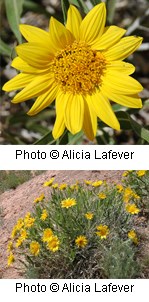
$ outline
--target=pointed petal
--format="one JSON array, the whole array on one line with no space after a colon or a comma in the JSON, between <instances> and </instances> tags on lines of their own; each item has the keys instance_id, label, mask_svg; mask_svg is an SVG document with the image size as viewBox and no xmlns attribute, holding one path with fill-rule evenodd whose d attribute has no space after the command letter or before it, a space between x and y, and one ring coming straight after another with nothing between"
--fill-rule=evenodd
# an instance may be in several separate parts
<instances>
[{"instance_id":1,"label":"pointed petal","mask_svg":"<svg viewBox=\"0 0 149 302\"><path fill-rule=\"evenodd\" d=\"M59 50L64 49L67 45L71 45L73 43L74 39L73 35L72 34L63 24L58 21L53 17L51 17L50 20L50 37L54 45L54 47L58 49Z\"/></svg>"},{"instance_id":2,"label":"pointed petal","mask_svg":"<svg viewBox=\"0 0 149 302\"><path fill-rule=\"evenodd\" d=\"M104 76L103 79L102 85L103 89L105 87L113 92L121 94L125 94L127 95L131 94L135 94L143 90L143 88L141 84L138 81L131 77L127 75L113 70L111 71L108 70Z\"/></svg>"},{"instance_id":3,"label":"pointed petal","mask_svg":"<svg viewBox=\"0 0 149 302\"><path fill-rule=\"evenodd\" d=\"M103 52L103 53L108 60L122 60L129 56L131 54L141 45L143 38L139 37L129 36L131 37L125 37L123 38L116 44L109 49Z\"/></svg>"},{"instance_id":4,"label":"pointed petal","mask_svg":"<svg viewBox=\"0 0 149 302\"><path fill-rule=\"evenodd\" d=\"M5 91L10 91L19 89L24 87L30 83L34 78L35 76L33 75L20 73L20 74L17 75L6 83L4 85L2 89Z\"/></svg>"},{"instance_id":5,"label":"pointed petal","mask_svg":"<svg viewBox=\"0 0 149 302\"><path fill-rule=\"evenodd\" d=\"M83 129L85 133L89 140L93 141L95 136L96 136L97 128L97 116L92 107L91 104L89 106L88 103L84 98L84 114Z\"/></svg>"},{"instance_id":6,"label":"pointed petal","mask_svg":"<svg viewBox=\"0 0 149 302\"><path fill-rule=\"evenodd\" d=\"M111 61L111 63L110 61L108 65L107 63L107 70L112 72L113 71L117 71L122 73L123 74L129 75L133 73L134 73L135 69L134 65L133 65L129 63L127 63L123 61Z\"/></svg>"},{"instance_id":7,"label":"pointed petal","mask_svg":"<svg viewBox=\"0 0 149 302\"><path fill-rule=\"evenodd\" d=\"M82 96L80 95L74 95L69 93L66 97L68 96L67 102L66 100L65 103L65 109L64 116L65 124L69 131L73 134L75 134L81 130L82 128L84 116L84 101Z\"/></svg>"},{"instance_id":8,"label":"pointed petal","mask_svg":"<svg viewBox=\"0 0 149 302\"><path fill-rule=\"evenodd\" d=\"M57 86L54 86L54 82L53 80L53 84L51 88L43 94L37 98L30 110L29 110L27 114L31 116L32 116L38 113L47 107L51 105L50 104L55 100L57 94L58 88Z\"/></svg>"},{"instance_id":9,"label":"pointed petal","mask_svg":"<svg viewBox=\"0 0 149 302\"><path fill-rule=\"evenodd\" d=\"M45 76L41 75L43 76L36 76L34 80L30 83L20 92L16 95L12 101L14 103L18 103L27 100L31 98L36 97L47 91L51 87L52 87L54 81L52 75L50 79L50 75L47 76L43 75Z\"/></svg>"},{"instance_id":10,"label":"pointed petal","mask_svg":"<svg viewBox=\"0 0 149 302\"><path fill-rule=\"evenodd\" d=\"M79 38L79 32L80 26L82 19L82 18L78 10L75 6L71 5L70 6L68 10L67 20L66 27L73 35L77 41Z\"/></svg>"},{"instance_id":11,"label":"pointed petal","mask_svg":"<svg viewBox=\"0 0 149 302\"><path fill-rule=\"evenodd\" d=\"M117 129L115 130L120 130L120 125L113 111L109 101L108 100L101 92L99 92L91 96L86 97L88 98L88 102L92 103L94 109L97 115L101 120L112 128Z\"/></svg>"},{"instance_id":12,"label":"pointed petal","mask_svg":"<svg viewBox=\"0 0 149 302\"><path fill-rule=\"evenodd\" d=\"M63 93L59 93L56 99L56 119L52 133L52 134L54 138L54 139L58 139L63 133L65 129L64 116L64 101L65 95Z\"/></svg>"},{"instance_id":13,"label":"pointed petal","mask_svg":"<svg viewBox=\"0 0 149 302\"><path fill-rule=\"evenodd\" d=\"M28 42L43 43L46 47L47 45L47 44L51 43L50 38L50 37L49 33L39 28L29 25L24 24L20 24L20 26L19 27L22 34Z\"/></svg>"},{"instance_id":14,"label":"pointed petal","mask_svg":"<svg viewBox=\"0 0 149 302\"><path fill-rule=\"evenodd\" d=\"M23 72L30 74L35 74L44 72L48 69L37 69L33 67L28 64L23 60L19 57L15 57L12 62L11 65L13 67L17 69L22 71Z\"/></svg>"},{"instance_id":15,"label":"pointed petal","mask_svg":"<svg viewBox=\"0 0 149 302\"><path fill-rule=\"evenodd\" d=\"M125 95L113 93L111 90L104 88L106 89L101 89L102 93L108 97L108 98L114 102L115 102L123 106L133 108L142 108L142 102L138 95L137 94L133 95Z\"/></svg>"},{"instance_id":16,"label":"pointed petal","mask_svg":"<svg viewBox=\"0 0 149 302\"><path fill-rule=\"evenodd\" d=\"M28 63L30 65L36 68L45 69L47 68L51 61L54 57L54 55L52 55L49 49L42 46L41 48L41 44L37 43L23 43L25 44L18 45L16 48L17 53L20 57L22 59Z\"/></svg>"},{"instance_id":17,"label":"pointed petal","mask_svg":"<svg viewBox=\"0 0 149 302\"><path fill-rule=\"evenodd\" d=\"M94 41L95 39L100 37L103 33L106 20L106 8L104 3L103 3L96 5L86 16L83 20L80 27L80 40L84 41L89 45L91 45Z\"/></svg>"},{"instance_id":18,"label":"pointed petal","mask_svg":"<svg viewBox=\"0 0 149 302\"><path fill-rule=\"evenodd\" d=\"M92 45L91 48L97 50L102 50L107 49L109 48L120 40L125 33L127 31L119 27L115 26L109 26L105 32L101 37L96 39Z\"/></svg>"}]
</instances>

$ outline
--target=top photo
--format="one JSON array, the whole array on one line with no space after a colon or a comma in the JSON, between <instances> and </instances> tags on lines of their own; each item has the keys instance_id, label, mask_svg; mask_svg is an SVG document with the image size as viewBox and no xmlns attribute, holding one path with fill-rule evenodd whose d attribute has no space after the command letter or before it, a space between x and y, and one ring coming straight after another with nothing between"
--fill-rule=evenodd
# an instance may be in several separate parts
<instances>
[{"instance_id":1,"label":"top photo","mask_svg":"<svg viewBox=\"0 0 149 302\"><path fill-rule=\"evenodd\" d=\"M0 145L116 145L149 145L149 0L86 0L0 0L1 26L0 50L1 60L1 90L0 113Z\"/></svg>"}]
</instances>

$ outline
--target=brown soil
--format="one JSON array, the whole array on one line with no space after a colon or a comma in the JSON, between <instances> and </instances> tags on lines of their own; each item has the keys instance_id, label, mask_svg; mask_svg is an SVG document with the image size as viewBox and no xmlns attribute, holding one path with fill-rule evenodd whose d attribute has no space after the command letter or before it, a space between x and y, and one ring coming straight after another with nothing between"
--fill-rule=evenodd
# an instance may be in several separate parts
<instances>
[{"instance_id":1,"label":"brown soil","mask_svg":"<svg viewBox=\"0 0 149 302\"><path fill-rule=\"evenodd\" d=\"M40 175L35 177L29 181L19 186L14 190L7 191L0 195L0 207L2 210L2 220L0 228L0 278L23 278L23 276L20 272L18 268L14 267L7 267L7 256L6 249L9 239L10 234L13 226L16 222L18 218L22 217L26 212L32 210L33 200L37 197L43 192L47 198L50 194L50 188L42 186L45 181L52 177L55 177L55 181L59 183L69 183L73 184L76 180L83 181L84 179L95 180L105 180L108 182L120 182L123 171L65 171L57 171L53 170L51 171L47 171Z\"/></svg>"}]
</instances>

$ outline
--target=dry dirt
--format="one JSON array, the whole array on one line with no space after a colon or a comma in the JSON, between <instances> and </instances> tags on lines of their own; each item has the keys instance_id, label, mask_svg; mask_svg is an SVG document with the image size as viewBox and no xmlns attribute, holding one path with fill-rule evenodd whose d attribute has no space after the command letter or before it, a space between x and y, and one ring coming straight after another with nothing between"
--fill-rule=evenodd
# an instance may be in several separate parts
<instances>
[{"instance_id":1,"label":"dry dirt","mask_svg":"<svg viewBox=\"0 0 149 302\"><path fill-rule=\"evenodd\" d=\"M45 181L52 177L55 177L55 182L62 183L64 182L73 184L76 180L83 181L84 179L88 179L93 181L102 179L108 182L120 182L123 171L65 171L57 171L53 170L47 171L40 175L35 177L29 181L19 186L14 190L7 191L0 195L0 207L2 210L2 220L0 228L0 278L23 278L23 276L20 272L17 267L7 267L7 258L6 249L10 234L13 226L16 222L18 218L22 217L26 212L32 210L33 200L37 197L43 192L47 198L50 194L50 188L42 186Z\"/></svg>"}]
</instances>

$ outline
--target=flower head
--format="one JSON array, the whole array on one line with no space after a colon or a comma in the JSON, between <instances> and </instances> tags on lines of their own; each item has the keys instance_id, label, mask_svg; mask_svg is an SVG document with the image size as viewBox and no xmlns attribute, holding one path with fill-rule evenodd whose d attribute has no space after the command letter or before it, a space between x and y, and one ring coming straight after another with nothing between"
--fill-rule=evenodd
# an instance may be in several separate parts
<instances>
[{"instance_id":1,"label":"flower head","mask_svg":"<svg viewBox=\"0 0 149 302\"><path fill-rule=\"evenodd\" d=\"M80 248L84 248L88 243L88 241L86 237L81 235L79 236L75 239L75 241L76 245Z\"/></svg>"},{"instance_id":2,"label":"flower head","mask_svg":"<svg viewBox=\"0 0 149 302\"><path fill-rule=\"evenodd\" d=\"M116 187L119 193L121 193L124 189L122 185L121 184L117 184Z\"/></svg>"},{"instance_id":3,"label":"flower head","mask_svg":"<svg viewBox=\"0 0 149 302\"><path fill-rule=\"evenodd\" d=\"M120 130L120 125L113 111L109 99L123 106L135 108L142 108L142 102L138 95L142 88L141 84L130 76L135 70L134 65L122 61L128 56L132 54L141 44L142 38L137 36L123 37L126 30L116 26L105 26L106 20L106 8L104 2L93 7L83 20L78 10L75 6L71 5L68 10L66 26L62 24L53 17L50 18L49 33L38 28L28 25L20 24L20 30L22 34L28 42L16 47L16 51L18 55L12 62L12 67L23 71L3 86L3 90L8 91L22 89L14 98L11 102L18 103L36 97L38 97L28 113L31 117L50 105L56 98L56 119L53 131L53 135L56 140L63 134L65 127L74 135L82 129L89 139L93 140L97 129L97 116L109 126L117 130Z\"/></svg>"},{"instance_id":4,"label":"flower head","mask_svg":"<svg viewBox=\"0 0 149 302\"><path fill-rule=\"evenodd\" d=\"M133 202L133 204L129 204L129 202L126 206L126 211L131 214L137 214L141 211L140 210Z\"/></svg>"},{"instance_id":5,"label":"flower head","mask_svg":"<svg viewBox=\"0 0 149 302\"><path fill-rule=\"evenodd\" d=\"M7 265L10 266L15 260L14 256L12 252L11 251L9 257L8 255Z\"/></svg>"},{"instance_id":6,"label":"flower head","mask_svg":"<svg viewBox=\"0 0 149 302\"><path fill-rule=\"evenodd\" d=\"M103 192L99 192L101 193L97 194L100 199L105 199L106 198L106 194Z\"/></svg>"},{"instance_id":7,"label":"flower head","mask_svg":"<svg viewBox=\"0 0 149 302\"><path fill-rule=\"evenodd\" d=\"M34 203L37 203L41 201L45 198L44 194L42 194L34 200Z\"/></svg>"},{"instance_id":8,"label":"flower head","mask_svg":"<svg viewBox=\"0 0 149 302\"><path fill-rule=\"evenodd\" d=\"M101 180L97 181L96 181L92 183L93 188L94 187L98 187L102 185L103 183L103 181Z\"/></svg>"},{"instance_id":9,"label":"flower head","mask_svg":"<svg viewBox=\"0 0 149 302\"><path fill-rule=\"evenodd\" d=\"M128 233L128 238L132 240L135 244L138 244L138 238L136 232L134 230L130 230Z\"/></svg>"},{"instance_id":10,"label":"flower head","mask_svg":"<svg viewBox=\"0 0 149 302\"><path fill-rule=\"evenodd\" d=\"M84 183L88 186L92 184L93 183L89 180L84 180Z\"/></svg>"},{"instance_id":11,"label":"flower head","mask_svg":"<svg viewBox=\"0 0 149 302\"><path fill-rule=\"evenodd\" d=\"M40 219L44 221L44 219L45 221L48 216L48 213L46 209L43 209Z\"/></svg>"},{"instance_id":12,"label":"flower head","mask_svg":"<svg viewBox=\"0 0 149 302\"><path fill-rule=\"evenodd\" d=\"M90 212L87 212L85 215L86 219L90 220L93 219L94 214Z\"/></svg>"},{"instance_id":13,"label":"flower head","mask_svg":"<svg viewBox=\"0 0 149 302\"><path fill-rule=\"evenodd\" d=\"M48 242L50 239L52 235L53 237L53 231L49 228L48 228L44 230L43 233L42 241L44 242Z\"/></svg>"},{"instance_id":14,"label":"flower head","mask_svg":"<svg viewBox=\"0 0 149 302\"><path fill-rule=\"evenodd\" d=\"M60 242L57 236L51 236L47 244L47 249L51 250L52 252L56 252L59 248Z\"/></svg>"},{"instance_id":15,"label":"flower head","mask_svg":"<svg viewBox=\"0 0 149 302\"><path fill-rule=\"evenodd\" d=\"M30 253L35 256L39 256L38 255L40 251L40 244L36 241L32 241L30 244Z\"/></svg>"},{"instance_id":16,"label":"flower head","mask_svg":"<svg viewBox=\"0 0 149 302\"><path fill-rule=\"evenodd\" d=\"M9 243L8 241L7 250L9 252L13 250L13 242L11 240Z\"/></svg>"},{"instance_id":17,"label":"flower head","mask_svg":"<svg viewBox=\"0 0 149 302\"><path fill-rule=\"evenodd\" d=\"M140 177L144 176L146 174L147 170L138 170L140 171L136 171L136 174Z\"/></svg>"},{"instance_id":18,"label":"flower head","mask_svg":"<svg viewBox=\"0 0 149 302\"><path fill-rule=\"evenodd\" d=\"M59 185L59 190L61 190L61 191L66 189L67 188L67 184L65 183L63 183Z\"/></svg>"},{"instance_id":19,"label":"flower head","mask_svg":"<svg viewBox=\"0 0 149 302\"><path fill-rule=\"evenodd\" d=\"M96 229L99 230L95 233L102 239L106 239L108 234L109 234L109 229L107 225L102 225L102 224L96 227Z\"/></svg>"},{"instance_id":20,"label":"flower head","mask_svg":"<svg viewBox=\"0 0 149 302\"><path fill-rule=\"evenodd\" d=\"M49 181L44 182L43 186L45 187L48 186L52 186L54 179L55 178L51 178L50 180L49 178Z\"/></svg>"},{"instance_id":21,"label":"flower head","mask_svg":"<svg viewBox=\"0 0 149 302\"><path fill-rule=\"evenodd\" d=\"M74 198L67 198L69 199L62 200L61 203L61 207L64 208L68 208L73 206L76 205L77 202L76 201Z\"/></svg>"}]
</instances>

